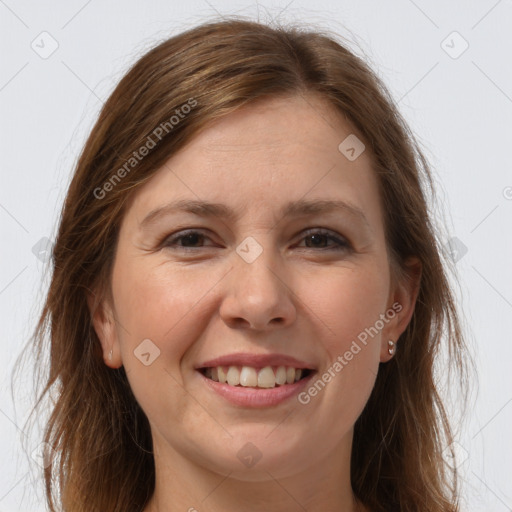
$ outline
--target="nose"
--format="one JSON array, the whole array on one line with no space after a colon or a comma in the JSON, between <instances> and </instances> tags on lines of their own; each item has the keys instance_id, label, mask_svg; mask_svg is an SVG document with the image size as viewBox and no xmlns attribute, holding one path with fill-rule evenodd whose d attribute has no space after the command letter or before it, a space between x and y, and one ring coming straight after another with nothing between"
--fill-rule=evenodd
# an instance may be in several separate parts
<instances>
[{"instance_id":1,"label":"nose","mask_svg":"<svg viewBox=\"0 0 512 512\"><path fill-rule=\"evenodd\" d=\"M233 254L234 268L228 275L228 279L224 281L224 297L220 309L220 316L229 327L236 328L247 328L264 331L288 326L293 323L296 317L295 297L287 282L286 276L282 266L277 265L271 250L265 249L256 259L249 264L237 254Z\"/></svg>"}]
</instances>

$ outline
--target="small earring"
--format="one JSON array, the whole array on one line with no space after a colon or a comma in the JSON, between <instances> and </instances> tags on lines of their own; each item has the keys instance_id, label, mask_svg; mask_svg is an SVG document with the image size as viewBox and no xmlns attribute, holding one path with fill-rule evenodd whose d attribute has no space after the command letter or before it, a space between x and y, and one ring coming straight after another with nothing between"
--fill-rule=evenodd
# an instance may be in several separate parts
<instances>
[{"instance_id":1,"label":"small earring","mask_svg":"<svg viewBox=\"0 0 512 512\"><path fill-rule=\"evenodd\" d=\"M395 342L391 340L389 340L388 343L388 353L392 356L394 355L395 351Z\"/></svg>"},{"instance_id":2,"label":"small earring","mask_svg":"<svg viewBox=\"0 0 512 512\"><path fill-rule=\"evenodd\" d=\"M109 356L108 357L110 361L112 361L113 353L113 349L111 349L109 353Z\"/></svg>"}]
</instances>

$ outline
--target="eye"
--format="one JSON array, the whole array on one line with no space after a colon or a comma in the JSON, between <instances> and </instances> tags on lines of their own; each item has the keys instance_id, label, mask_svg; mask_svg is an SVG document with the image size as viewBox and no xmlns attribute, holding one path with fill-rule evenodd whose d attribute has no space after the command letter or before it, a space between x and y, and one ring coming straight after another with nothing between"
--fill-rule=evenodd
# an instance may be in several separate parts
<instances>
[{"instance_id":1,"label":"eye","mask_svg":"<svg viewBox=\"0 0 512 512\"><path fill-rule=\"evenodd\" d=\"M208 237L199 231L195 230L190 230L186 231L183 231L164 239L163 244L164 247L169 247L176 246L183 249L192 248L192 249L202 240ZM179 242L183 242L180 244Z\"/></svg>"},{"instance_id":2,"label":"eye","mask_svg":"<svg viewBox=\"0 0 512 512\"><path fill-rule=\"evenodd\" d=\"M314 248L322 250L343 250L347 251L352 249L351 244L344 238L335 234L328 230L317 228L309 229L302 239L306 241L306 248ZM324 243L330 242L328 241L334 242L334 246L324 246ZM311 242L308 246L308 239Z\"/></svg>"},{"instance_id":3,"label":"eye","mask_svg":"<svg viewBox=\"0 0 512 512\"><path fill-rule=\"evenodd\" d=\"M328 230L317 228L312 228L307 231L300 241L306 241L306 245L301 247L308 249L331 250L342 250L347 251L352 250L351 244L344 238ZM204 247L204 240L209 238L199 230L188 230L179 232L164 239L161 244L164 247L184 249L192 249ZM331 241L331 245L326 245Z\"/></svg>"}]
</instances>

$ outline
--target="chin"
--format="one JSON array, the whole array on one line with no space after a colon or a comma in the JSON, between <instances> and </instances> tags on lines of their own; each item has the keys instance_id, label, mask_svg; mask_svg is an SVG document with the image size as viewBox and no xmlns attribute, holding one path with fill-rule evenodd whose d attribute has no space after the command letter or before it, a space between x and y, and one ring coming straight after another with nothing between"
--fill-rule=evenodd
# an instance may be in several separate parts
<instances>
[{"instance_id":1,"label":"chin","mask_svg":"<svg viewBox=\"0 0 512 512\"><path fill-rule=\"evenodd\" d=\"M312 451L299 443L287 443L275 432L270 436L275 436L271 441L269 436L270 429L251 436L248 431L239 442L236 437L230 440L227 447L218 446L219 454L209 452L209 461L203 464L211 470L223 474L229 474L229 477L237 480L249 482L260 482L267 481L271 478L285 478L298 473L298 468L303 468L311 459L309 455Z\"/></svg>"}]
</instances>

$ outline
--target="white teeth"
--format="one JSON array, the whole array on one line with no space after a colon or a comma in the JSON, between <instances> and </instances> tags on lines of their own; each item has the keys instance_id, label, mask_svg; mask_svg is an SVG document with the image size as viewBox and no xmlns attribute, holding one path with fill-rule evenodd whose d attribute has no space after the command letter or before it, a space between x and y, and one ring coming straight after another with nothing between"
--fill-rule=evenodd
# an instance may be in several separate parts
<instances>
[{"instance_id":1,"label":"white teeth","mask_svg":"<svg viewBox=\"0 0 512 512\"><path fill-rule=\"evenodd\" d=\"M227 373L227 383L232 386L237 386L240 382L240 372L237 367L231 366L230 366Z\"/></svg>"},{"instance_id":2,"label":"white teeth","mask_svg":"<svg viewBox=\"0 0 512 512\"><path fill-rule=\"evenodd\" d=\"M259 378L257 373L255 369L250 367L244 366L240 373L240 384L245 387L253 387L259 384Z\"/></svg>"},{"instance_id":3,"label":"white teeth","mask_svg":"<svg viewBox=\"0 0 512 512\"><path fill-rule=\"evenodd\" d=\"M258 372L257 381L257 386L261 388L274 388L276 383L274 371L271 367L265 367Z\"/></svg>"},{"instance_id":4,"label":"white teeth","mask_svg":"<svg viewBox=\"0 0 512 512\"><path fill-rule=\"evenodd\" d=\"M226 383L227 381L227 373L225 372L223 367L217 367L218 373L218 379L220 383Z\"/></svg>"},{"instance_id":5,"label":"white teeth","mask_svg":"<svg viewBox=\"0 0 512 512\"><path fill-rule=\"evenodd\" d=\"M286 377L287 375L286 368L282 366L281 366L277 368L275 381L276 379L276 384L280 385L284 385L286 382Z\"/></svg>"},{"instance_id":6,"label":"white teeth","mask_svg":"<svg viewBox=\"0 0 512 512\"><path fill-rule=\"evenodd\" d=\"M204 376L221 383L226 383L232 386L271 388L287 384L291 384L301 379L303 375L303 370L284 366L274 367L268 366L258 370L252 367L246 366L241 367L236 366L224 367L205 368Z\"/></svg>"}]
</instances>

